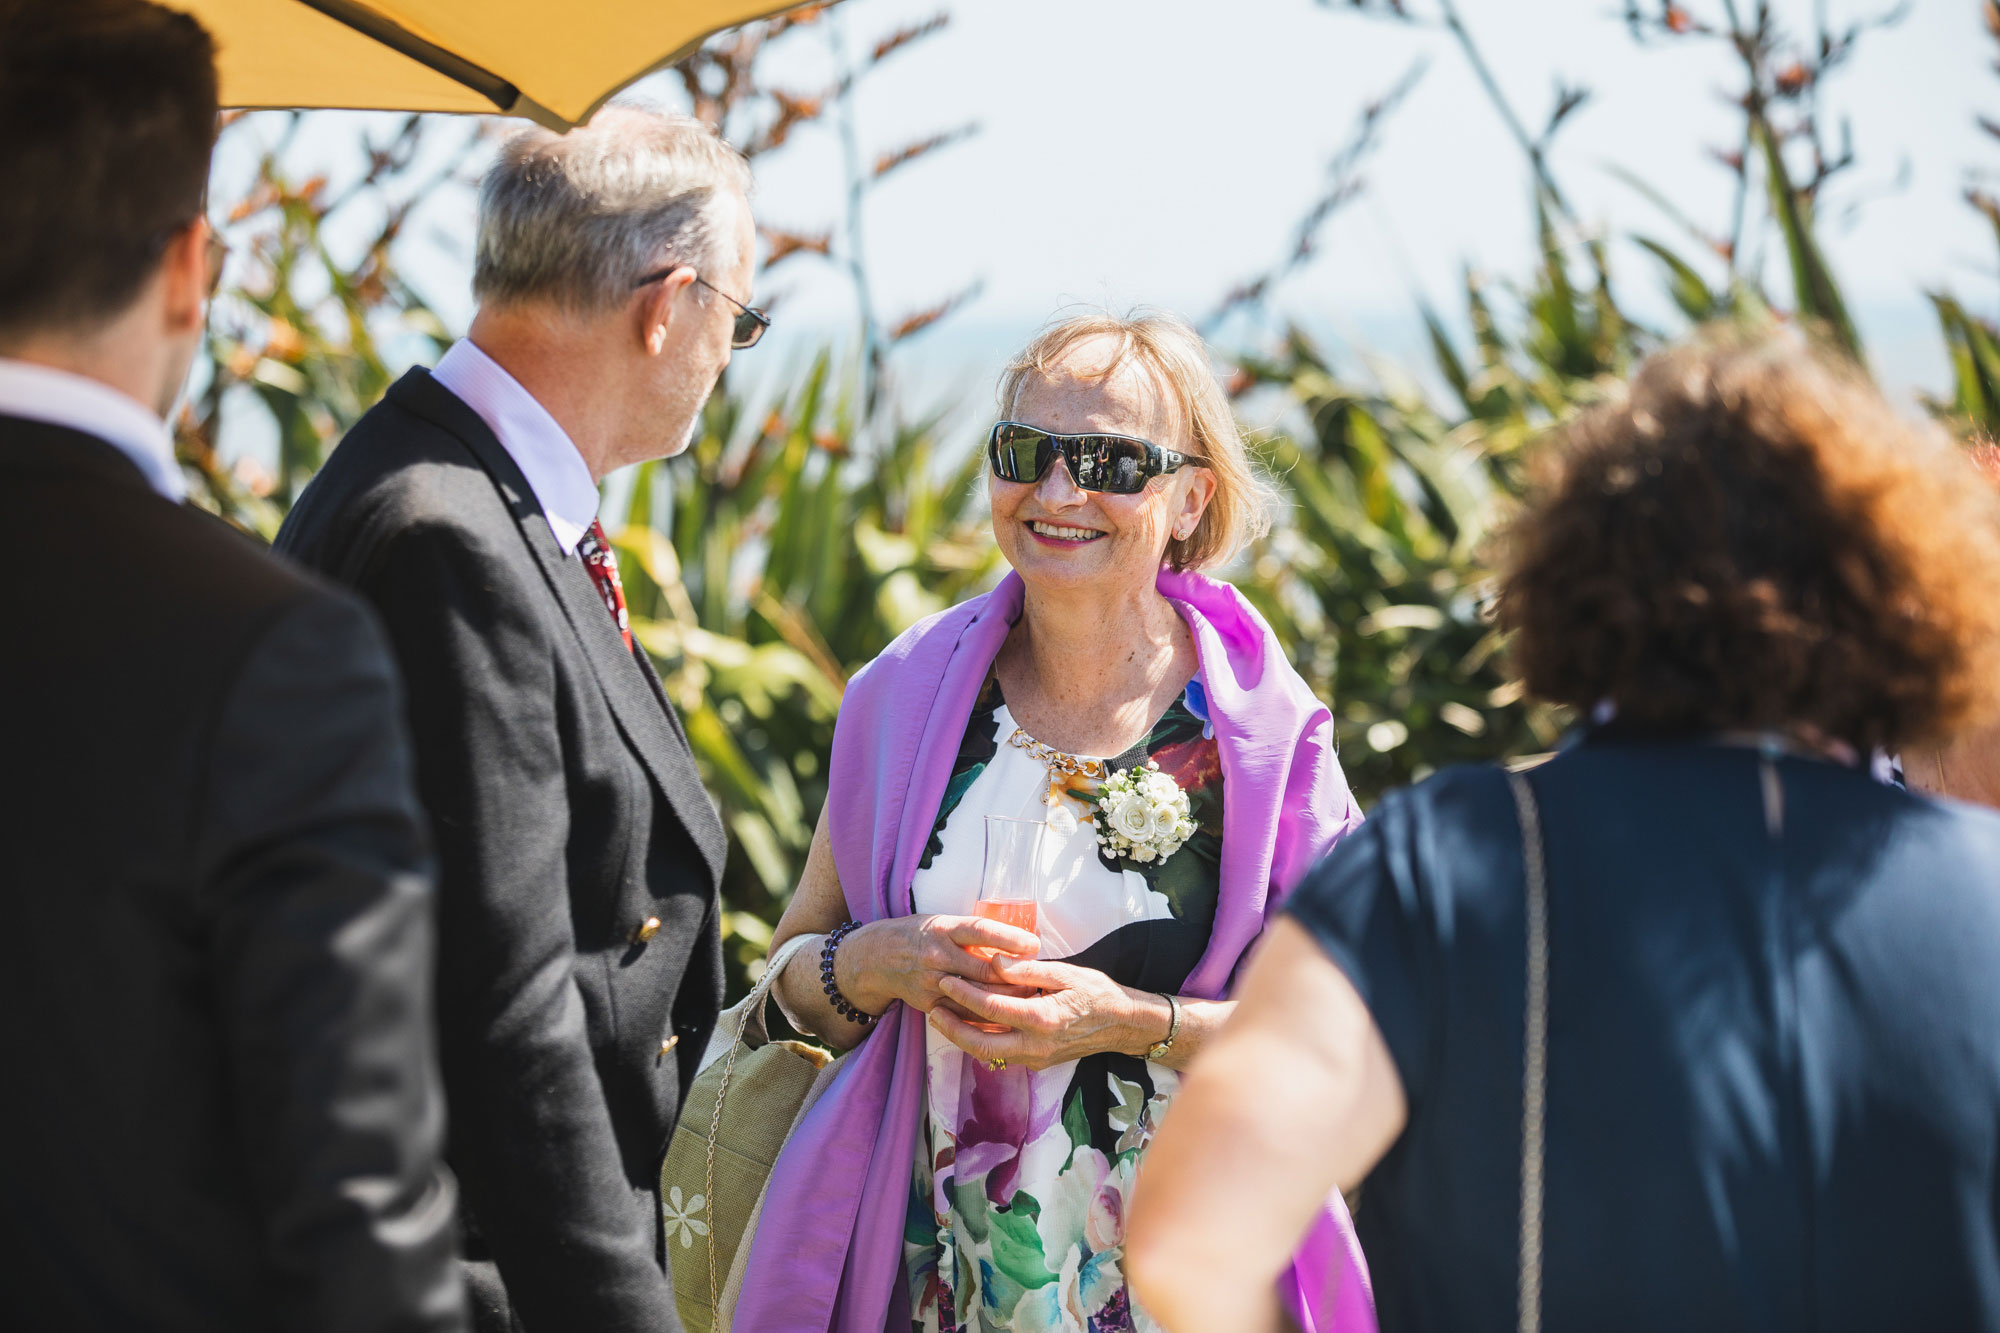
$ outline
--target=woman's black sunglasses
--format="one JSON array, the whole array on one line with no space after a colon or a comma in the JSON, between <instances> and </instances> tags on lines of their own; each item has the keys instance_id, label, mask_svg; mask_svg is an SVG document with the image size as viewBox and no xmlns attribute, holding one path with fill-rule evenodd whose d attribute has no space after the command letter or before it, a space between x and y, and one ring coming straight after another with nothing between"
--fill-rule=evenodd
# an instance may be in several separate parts
<instances>
[{"instance_id":1,"label":"woman's black sunglasses","mask_svg":"<svg viewBox=\"0 0 2000 1333\"><path fill-rule=\"evenodd\" d=\"M734 321L731 346L735 349L745 349L755 345L770 325L770 319L765 312L747 305L708 282L697 273L692 280L734 305L738 311ZM685 266L671 265L655 272L649 273L634 283L634 289L662 280Z\"/></svg>"},{"instance_id":2,"label":"woman's black sunglasses","mask_svg":"<svg viewBox=\"0 0 2000 1333\"><path fill-rule=\"evenodd\" d=\"M1040 479L1054 458L1060 454L1075 485L1083 490L1120 494L1138 493L1153 477L1169 474L1186 465L1207 466L1206 458L1165 449L1143 439L1110 433L1055 434L1019 422L1003 421L995 425L989 440L989 458L994 475L1006 481L1033 483Z\"/></svg>"}]
</instances>

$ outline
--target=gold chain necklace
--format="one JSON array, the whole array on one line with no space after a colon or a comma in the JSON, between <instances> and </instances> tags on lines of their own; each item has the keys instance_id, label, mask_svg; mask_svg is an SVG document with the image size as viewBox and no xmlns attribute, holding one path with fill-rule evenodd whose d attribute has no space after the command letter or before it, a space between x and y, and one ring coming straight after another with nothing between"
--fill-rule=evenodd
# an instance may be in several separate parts
<instances>
[{"instance_id":1,"label":"gold chain necklace","mask_svg":"<svg viewBox=\"0 0 2000 1333\"><path fill-rule=\"evenodd\" d=\"M1063 786L1063 775L1080 775L1096 780L1102 779L1106 768L1104 761L1067 754L1034 738L1017 725L1008 742L1044 763L1049 775L1049 792L1044 804L1055 805Z\"/></svg>"}]
</instances>

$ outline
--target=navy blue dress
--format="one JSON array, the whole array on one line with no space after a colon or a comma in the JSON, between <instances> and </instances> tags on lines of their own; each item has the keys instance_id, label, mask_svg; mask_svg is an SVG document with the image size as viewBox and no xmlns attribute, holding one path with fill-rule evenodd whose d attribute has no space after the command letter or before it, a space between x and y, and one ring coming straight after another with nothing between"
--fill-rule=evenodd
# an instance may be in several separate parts
<instances>
[{"instance_id":1,"label":"navy blue dress","mask_svg":"<svg viewBox=\"0 0 2000 1333\"><path fill-rule=\"evenodd\" d=\"M1782 757L1783 826L1768 827L1756 751L1744 747L1598 735L1531 773L1546 828L1551 951L1544 1325L1548 1330L1785 1330L2000 1329L2000 814L1915 796L1833 763ZM1357 1219L1386 1331L1513 1329L1517 1270L1524 986L1524 880L1514 805L1500 770L1468 767L1392 795L1302 885L1289 908L1359 988L1390 1048L1409 1097L1408 1127L1364 1184Z\"/></svg>"}]
</instances>

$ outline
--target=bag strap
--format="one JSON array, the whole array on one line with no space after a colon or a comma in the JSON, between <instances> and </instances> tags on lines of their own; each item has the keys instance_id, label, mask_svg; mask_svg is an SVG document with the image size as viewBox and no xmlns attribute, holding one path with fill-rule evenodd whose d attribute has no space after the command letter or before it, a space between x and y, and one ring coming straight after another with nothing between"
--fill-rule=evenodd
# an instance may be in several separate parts
<instances>
[{"instance_id":1,"label":"bag strap","mask_svg":"<svg viewBox=\"0 0 2000 1333\"><path fill-rule=\"evenodd\" d=\"M767 957L765 969L746 998L738 1039L752 1041L752 1050L770 1041L766 1016L766 1004L780 975L791 960L802 948L823 938L817 934L800 934L785 941L774 954Z\"/></svg>"},{"instance_id":2,"label":"bag strap","mask_svg":"<svg viewBox=\"0 0 2000 1333\"><path fill-rule=\"evenodd\" d=\"M754 1036L757 1048L770 1042L764 1009L779 976L802 947L823 937L816 934L802 934L789 939L767 958L764 970L741 1006L738 1024L717 1086L716 1099L706 1140L704 1202L708 1216L707 1242L711 1328L718 1327L721 1290L717 1274L715 1198L715 1160L726 1096L738 1053L745 1048L746 1038Z\"/></svg>"},{"instance_id":3,"label":"bag strap","mask_svg":"<svg viewBox=\"0 0 2000 1333\"><path fill-rule=\"evenodd\" d=\"M1521 833L1526 889L1526 984L1522 1108L1522 1141L1518 1299L1518 1333L1539 1333L1541 1325L1547 1065L1548 963L1546 867L1538 805L1528 778L1521 773L1508 773Z\"/></svg>"}]
</instances>

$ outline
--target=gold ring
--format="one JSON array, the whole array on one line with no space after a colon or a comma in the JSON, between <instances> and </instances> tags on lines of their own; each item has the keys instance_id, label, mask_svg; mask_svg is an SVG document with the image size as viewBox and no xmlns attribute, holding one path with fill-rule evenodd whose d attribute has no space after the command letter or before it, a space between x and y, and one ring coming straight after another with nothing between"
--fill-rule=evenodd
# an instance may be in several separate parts
<instances>
[{"instance_id":1,"label":"gold ring","mask_svg":"<svg viewBox=\"0 0 2000 1333\"><path fill-rule=\"evenodd\" d=\"M1007 1063L1004 1058L994 1058L986 1062L989 1071L997 1072L1005 1068Z\"/></svg>"}]
</instances>

